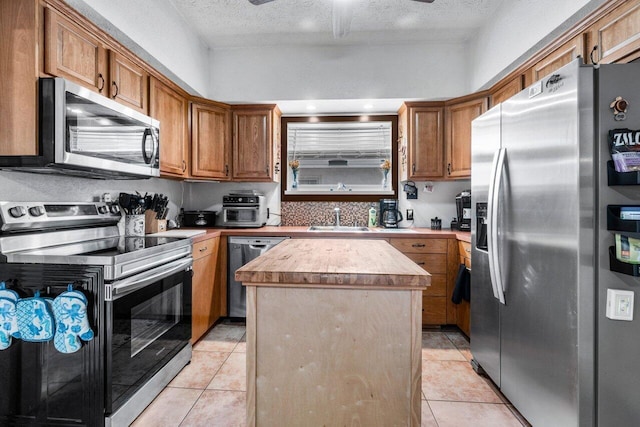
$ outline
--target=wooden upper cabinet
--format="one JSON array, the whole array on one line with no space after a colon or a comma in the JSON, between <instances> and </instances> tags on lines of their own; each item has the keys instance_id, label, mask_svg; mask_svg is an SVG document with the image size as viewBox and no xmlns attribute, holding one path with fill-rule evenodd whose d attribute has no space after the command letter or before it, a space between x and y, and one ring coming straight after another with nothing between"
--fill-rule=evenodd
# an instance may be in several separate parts
<instances>
[{"instance_id":1,"label":"wooden upper cabinet","mask_svg":"<svg viewBox=\"0 0 640 427\"><path fill-rule=\"evenodd\" d=\"M578 57L582 57L584 62L585 54L585 40L586 34L580 34L575 37L549 54L544 58L536 63L525 75L525 87L551 74L558 69L571 62Z\"/></svg>"},{"instance_id":2,"label":"wooden upper cabinet","mask_svg":"<svg viewBox=\"0 0 640 427\"><path fill-rule=\"evenodd\" d=\"M590 28L589 41L589 53L594 46L598 47L593 54L594 60L598 63L604 63L629 62L640 57L640 3L636 1L624 3L598 21Z\"/></svg>"},{"instance_id":3,"label":"wooden upper cabinet","mask_svg":"<svg viewBox=\"0 0 640 427\"><path fill-rule=\"evenodd\" d=\"M39 72L39 64L37 60L36 53L38 43L37 28L38 5L36 1L0 1L0 38L2 45L0 49L0 68L2 77L0 81L0 136L0 155L37 155L39 146L37 136L37 113L38 109L37 92L37 80Z\"/></svg>"},{"instance_id":4,"label":"wooden upper cabinet","mask_svg":"<svg viewBox=\"0 0 640 427\"><path fill-rule=\"evenodd\" d=\"M233 156L232 179L240 181L273 181L274 140L273 123L273 111L275 106L268 107L260 106L233 108Z\"/></svg>"},{"instance_id":5,"label":"wooden upper cabinet","mask_svg":"<svg viewBox=\"0 0 640 427\"><path fill-rule=\"evenodd\" d=\"M407 179L419 180L439 178L443 178L444 142L444 108L439 106L422 106L417 103L407 103L407 129L403 132L407 132L407 144L406 155Z\"/></svg>"},{"instance_id":6,"label":"wooden upper cabinet","mask_svg":"<svg viewBox=\"0 0 640 427\"><path fill-rule=\"evenodd\" d=\"M192 153L191 164L191 175L200 178L209 178L219 180L230 180L231 176L230 170L231 146L231 113L229 108L225 107L201 103L193 103L191 114L192 119L191 138Z\"/></svg>"},{"instance_id":7,"label":"wooden upper cabinet","mask_svg":"<svg viewBox=\"0 0 640 427\"><path fill-rule=\"evenodd\" d=\"M113 50L109 50L109 46L103 43L93 34L85 30L78 25L49 8L45 8L45 28L44 35L45 39L44 72L51 75L65 78L117 101L144 114L148 114L148 101L149 73L145 68L119 53Z\"/></svg>"},{"instance_id":8,"label":"wooden upper cabinet","mask_svg":"<svg viewBox=\"0 0 640 427\"><path fill-rule=\"evenodd\" d=\"M491 90L491 107L492 107L501 103L520 92L523 88L523 75L519 75L514 78L496 88Z\"/></svg>"},{"instance_id":9,"label":"wooden upper cabinet","mask_svg":"<svg viewBox=\"0 0 640 427\"><path fill-rule=\"evenodd\" d=\"M97 37L82 28L49 8L45 8L44 13L45 28L44 35L45 44L44 67L45 73L52 75L66 78L92 90L107 95L106 79L108 78L107 71L107 51Z\"/></svg>"},{"instance_id":10,"label":"wooden upper cabinet","mask_svg":"<svg viewBox=\"0 0 640 427\"><path fill-rule=\"evenodd\" d=\"M150 80L149 103L149 112L150 116L160 121L160 169L162 175L181 177L187 177L187 160L189 139L188 130L188 100L176 91L152 76Z\"/></svg>"},{"instance_id":11,"label":"wooden upper cabinet","mask_svg":"<svg viewBox=\"0 0 640 427\"><path fill-rule=\"evenodd\" d=\"M122 55L114 51L109 51L110 65L110 76L109 91L110 97L121 103L145 114L148 112L148 84L149 74L144 68L136 64Z\"/></svg>"},{"instance_id":12,"label":"wooden upper cabinet","mask_svg":"<svg viewBox=\"0 0 640 427\"><path fill-rule=\"evenodd\" d=\"M488 99L485 95L480 98L452 104L447 106L445 114L446 132L446 176L449 178L467 178L471 176L471 122L487 110Z\"/></svg>"}]
</instances>

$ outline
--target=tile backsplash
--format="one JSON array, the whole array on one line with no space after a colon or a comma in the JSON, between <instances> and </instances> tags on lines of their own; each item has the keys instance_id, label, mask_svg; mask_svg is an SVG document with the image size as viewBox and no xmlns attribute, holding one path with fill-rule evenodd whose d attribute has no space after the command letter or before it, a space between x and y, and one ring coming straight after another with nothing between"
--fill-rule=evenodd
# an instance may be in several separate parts
<instances>
[{"instance_id":1,"label":"tile backsplash","mask_svg":"<svg viewBox=\"0 0 640 427\"><path fill-rule=\"evenodd\" d=\"M335 215L334 208L340 208L340 215L341 225L350 226L358 225L366 227L368 218L368 211L371 205L371 202L281 202L281 225L286 226L335 225Z\"/></svg>"}]
</instances>

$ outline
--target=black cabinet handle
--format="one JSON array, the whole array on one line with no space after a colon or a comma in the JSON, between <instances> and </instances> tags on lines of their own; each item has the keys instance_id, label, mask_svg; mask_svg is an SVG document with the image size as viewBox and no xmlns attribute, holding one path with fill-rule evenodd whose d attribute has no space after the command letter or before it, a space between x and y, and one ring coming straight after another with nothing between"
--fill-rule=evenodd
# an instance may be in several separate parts
<instances>
[{"instance_id":1,"label":"black cabinet handle","mask_svg":"<svg viewBox=\"0 0 640 427\"><path fill-rule=\"evenodd\" d=\"M104 88L105 84L105 80L101 72L98 75L98 88L99 92L102 92Z\"/></svg>"},{"instance_id":2,"label":"black cabinet handle","mask_svg":"<svg viewBox=\"0 0 640 427\"><path fill-rule=\"evenodd\" d=\"M186 166L186 161L184 160L182 160L182 171L185 172L186 170L187 164Z\"/></svg>"},{"instance_id":3,"label":"black cabinet handle","mask_svg":"<svg viewBox=\"0 0 640 427\"><path fill-rule=\"evenodd\" d=\"M225 176L229 176L229 168L228 164L226 165L225 166Z\"/></svg>"},{"instance_id":4,"label":"black cabinet handle","mask_svg":"<svg viewBox=\"0 0 640 427\"><path fill-rule=\"evenodd\" d=\"M118 93L118 86L116 82L114 80L112 83L112 87L115 89L113 94L112 97L115 98L117 97Z\"/></svg>"},{"instance_id":5,"label":"black cabinet handle","mask_svg":"<svg viewBox=\"0 0 640 427\"><path fill-rule=\"evenodd\" d=\"M447 168L448 175L452 174L451 173L451 165L452 164L448 163Z\"/></svg>"},{"instance_id":6,"label":"black cabinet handle","mask_svg":"<svg viewBox=\"0 0 640 427\"><path fill-rule=\"evenodd\" d=\"M427 246L424 244L419 243L416 243L412 244L412 247L417 248L421 248Z\"/></svg>"},{"instance_id":7,"label":"black cabinet handle","mask_svg":"<svg viewBox=\"0 0 640 427\"><path fill-rule=\"evenodd\" d=\"M416 166L414 162L412 165L412 174L415 174L416 168Z\"/></svg>"}]
</instances>

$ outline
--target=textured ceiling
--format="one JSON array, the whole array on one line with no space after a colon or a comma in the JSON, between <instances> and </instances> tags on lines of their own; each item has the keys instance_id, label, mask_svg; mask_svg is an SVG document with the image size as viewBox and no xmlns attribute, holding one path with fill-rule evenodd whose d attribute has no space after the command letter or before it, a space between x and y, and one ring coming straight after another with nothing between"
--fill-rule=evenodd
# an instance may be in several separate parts
<instances>
[{"instance_id":1,"label":"textured ceiling","mask_svg":"<svg viewBox=\"0 0 640 427\"><path fill-rule=\"evenodd\" d=\"M346 37L334 39L332 31L332 0L277 0L257 6L253 5L247 0L169 0L186 20L211 48L295 44L326 44L393 43L411 41L463 41L473 37L478 28L487 23L496 10L504 0L435 0L433 4L407 0L351 0L353 11L350 33Z\"/></svg>"}]
</instances>

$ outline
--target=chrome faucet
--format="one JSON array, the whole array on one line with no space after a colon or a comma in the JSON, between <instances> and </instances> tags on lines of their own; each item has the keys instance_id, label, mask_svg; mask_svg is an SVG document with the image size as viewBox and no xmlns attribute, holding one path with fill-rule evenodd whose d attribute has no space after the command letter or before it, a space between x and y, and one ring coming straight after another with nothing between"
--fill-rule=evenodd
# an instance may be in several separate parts
<instances>
[{"instance_id":1,"label":"chrome faucet","mask_svg":"<svg viewBox=\"0 0 640 427\"><path fill-rule=\"evenodd\" d=\"M335 223L336 227L340 227L340 209L339 207L335 207L334 210L336 218L336 222Z\"/></svg>"}]
</instances>

